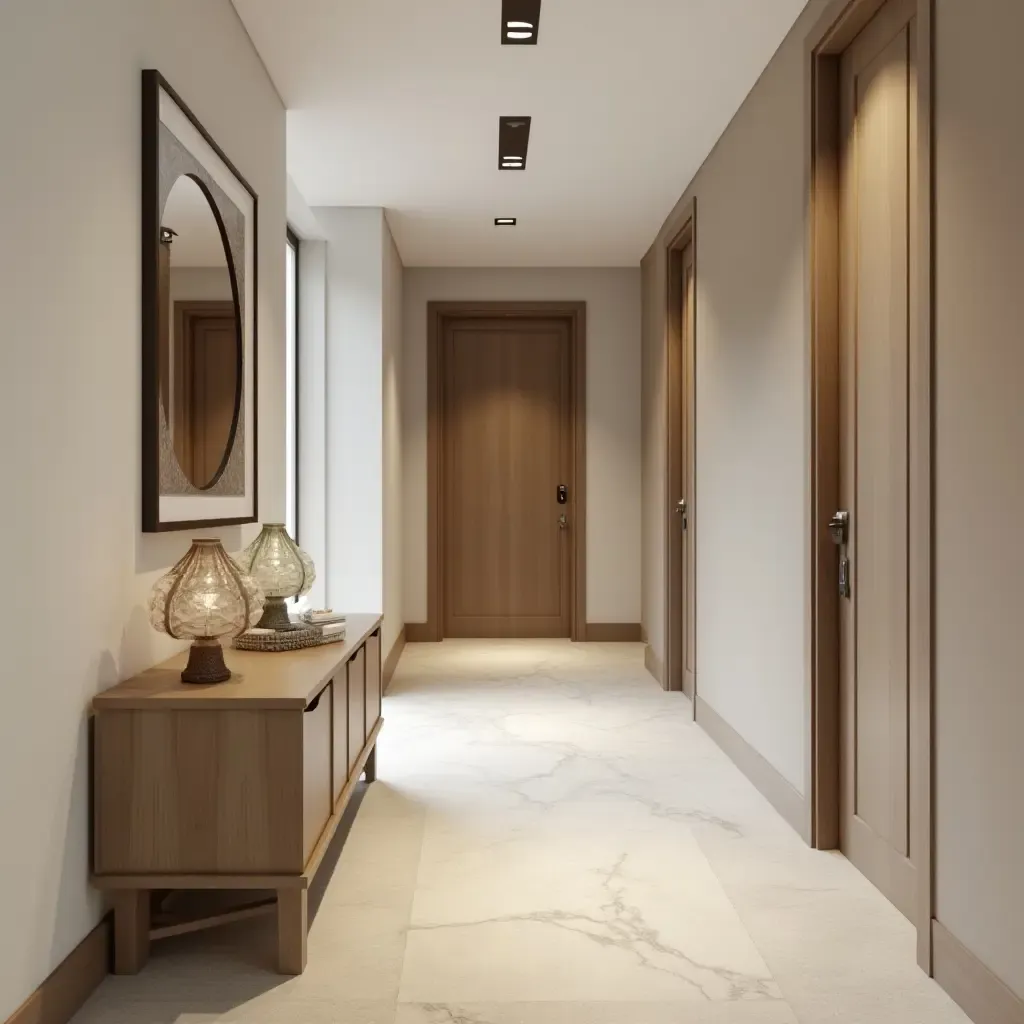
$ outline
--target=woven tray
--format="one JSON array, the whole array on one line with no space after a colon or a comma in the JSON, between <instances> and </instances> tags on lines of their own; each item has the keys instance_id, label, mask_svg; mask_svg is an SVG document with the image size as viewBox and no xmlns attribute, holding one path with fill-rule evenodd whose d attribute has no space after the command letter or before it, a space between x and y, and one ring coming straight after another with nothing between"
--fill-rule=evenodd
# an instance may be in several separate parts
<instances>
[{"instance_id":1,"label":"woven tray","mask_svg":"<svg viewBox=\"0 0 1024 1024\"><path fill-rule=\"evenodd\" d=\"M235 638L232 645L237 649L264 652L276 652L291 651L344 641L345 637L345 630L326 634L318 627L280 631L273 634L255 634L245 633Z\"/></svg>"}]
</instances>

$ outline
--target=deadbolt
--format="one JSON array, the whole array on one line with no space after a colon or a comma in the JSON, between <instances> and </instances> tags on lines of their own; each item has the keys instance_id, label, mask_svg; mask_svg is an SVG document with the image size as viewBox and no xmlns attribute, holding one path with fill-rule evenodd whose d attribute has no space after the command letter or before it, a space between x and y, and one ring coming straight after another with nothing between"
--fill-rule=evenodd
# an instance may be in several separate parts
<instances>
[{"instance_id":1,"label":"deadbolt","mask_svg":"<svg viewBox=\"0 0 1024 1024\"><path fill-rule=\"evenodd\" d=\"M845 546L848 541L848 535L850 515L848 511L837 511L833 516L829 523L829 530L834 544L839 547Z\"/></svg>"}]
</instances>

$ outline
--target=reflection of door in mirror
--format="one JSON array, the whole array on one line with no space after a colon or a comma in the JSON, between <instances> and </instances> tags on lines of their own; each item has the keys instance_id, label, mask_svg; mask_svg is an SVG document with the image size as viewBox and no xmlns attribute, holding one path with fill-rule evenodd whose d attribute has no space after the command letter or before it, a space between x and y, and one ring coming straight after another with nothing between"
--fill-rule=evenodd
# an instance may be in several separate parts
<instances>
[{"instance_id":1,"label":"reflection of door in mirror","mask_svg":"<svg viewBox=\"0 0 1024 1024\"><path fill-rule=\"evenodd\" d=\"M160 350L160 390L174 454L185 477L196 487L203 489L214 484L231 448L240 381L240 339L230 271L220 227L206 193L194 179L182 175L172 186L163 212L161 253L167 268L161 267L161 331L167 333Z\"/></svg>"}]
</instances>

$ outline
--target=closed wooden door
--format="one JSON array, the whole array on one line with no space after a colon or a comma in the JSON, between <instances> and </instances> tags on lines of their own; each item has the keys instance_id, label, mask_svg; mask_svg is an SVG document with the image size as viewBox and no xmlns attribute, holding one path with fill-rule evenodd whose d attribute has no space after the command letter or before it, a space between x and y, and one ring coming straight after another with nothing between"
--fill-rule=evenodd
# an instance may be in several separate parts
<instances>
[{"instance_id":1,"label":"closed wooden door","mask_svg":"<svg viewBox=\"0 0 1024 1024\"><path fill-rule=\"evenodd\" d=\"M238 366L237 324L233 303L229 301L204 300L176 302L176 412L173 435L175 452L183 472L197 487L204 488L214 482L229 447L237 404Z\"/></svg>"},{"instance_id":2,"label":"closed wooden door","mask_svg":"<svg viewBox=\"0 0 1024 1024\"><path fill-rule=\"evenodd\" d=\"M842 136L844 140L841 185L841 380L840 503L848 518L834 520L834 537L840 545L840 622L842 717L841 845L847 856L909 917L914 911L914 852L910 847L908 586L909 474L908 394L911 311L916 308L911 244L914 167L915 55L912 3L890 0L844 54L841 67Z\"/></svg>"},{"instance_id":3,"label":"closed wooden door","mask_svg":"<svg viewBox=\"0 0 1024 1024\"><path fill-rule=\"evenodd\" d=\"M669 516L667 592L668 638L665 688L681 690L693 701L696 695L695 476L695 304L694 247L692 236L682 248L669 250L669 337L668 341L669 475L668 480Z\"/></svg>"},{"instance_id":4,"label":"closed wooden door","mask_svg":"<svg viewBox=\"0 0 1024 1024\"><path fill-rule=\"evenodd\" d=\"M564 321L499 319L455 320L446 327L444 361L444 630L447 637L569 637L571 622L569 538L575 497L571 492L571 445L570 334ZM558 487L566 487L566 502L558 503Z\"/></svg>"}]
</instances>

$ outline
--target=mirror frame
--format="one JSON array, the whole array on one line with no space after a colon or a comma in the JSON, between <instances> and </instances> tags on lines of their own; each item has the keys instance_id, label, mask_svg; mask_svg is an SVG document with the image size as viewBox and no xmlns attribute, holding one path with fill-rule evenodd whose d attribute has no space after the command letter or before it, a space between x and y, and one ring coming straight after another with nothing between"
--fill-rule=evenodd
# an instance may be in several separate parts
<instances>
[{"instance_id":1,"label":"mirror frame","mask_svg":"<svg viewBox=\"0 0 1024 1024\"><path fill-rule=\"evenodd\" d=\"M254 523L258 521L257 440L258 196L210 135L158 71L142 71L141 285L142 343L142 532L155 533ZM234 460L240 471L242 491L214 494L224 465L207 490L192 486L188 492L162 492L161 481L169 471L180 470L166 442L170 437L160 396L160 252L162 219L160 145L162 103L176 109L202 140L195 148L210 147L216 168L205 165L202 152L193 152L184 138L177 142L206 174L227 176L233 189L244 190L251 202L251 226L248 210L238 210L244 224L244 288L240 295L239 278L221 214L205 183L193 176L207 197L224 241L241 336L239 391L235 423L223 463ZM172 501L178 514L170 515L166 505Z\"/></svg>"}]
</instances>

